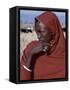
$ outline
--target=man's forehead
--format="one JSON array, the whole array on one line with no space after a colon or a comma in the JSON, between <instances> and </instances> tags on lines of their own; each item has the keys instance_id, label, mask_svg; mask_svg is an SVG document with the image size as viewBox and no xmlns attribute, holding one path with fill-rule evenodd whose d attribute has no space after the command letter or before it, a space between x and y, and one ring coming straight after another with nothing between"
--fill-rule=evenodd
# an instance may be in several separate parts
<instances>
[{"instance_id":1,"label":"man's forehead","mask_svg":"<svg viewBox=\"0 0 70 90\"><path fill-rule=\"evenodd\" d=\"M41 22L39 23L40 29L41 31L45 31L45 25Z\"/></svg>"},{"instance_id":2,"label":"man's forehead","mask_svg":"<svg viewBox=\"0 0 70 90\"><path fill-rule=\"evenodd\" d=\"M42 27L45 27L45 25L41 22L38 24Z\"/></svg>"}]
</instances>

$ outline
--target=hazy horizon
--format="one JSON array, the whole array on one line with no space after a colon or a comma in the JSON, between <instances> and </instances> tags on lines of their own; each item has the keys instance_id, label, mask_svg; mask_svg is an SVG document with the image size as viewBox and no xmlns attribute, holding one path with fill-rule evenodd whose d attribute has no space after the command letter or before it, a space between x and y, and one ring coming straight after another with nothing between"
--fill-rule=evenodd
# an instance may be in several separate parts
<instances>
[{"instance_id":1,"label":"hazy horizon","mask_svg":"<svg viewBox=\"0 0 70 90\"><path fill-rule=\"evenodd\" d=\"M44 12L46 11L40 11L28 10L20 10L20 24L31 24L29 23L34 24L35 18L37 16L43 13ZM55 13L59 20L61 24L61 25L65 27L65 12L52 12Z\"/></svg>"}]
</instances>

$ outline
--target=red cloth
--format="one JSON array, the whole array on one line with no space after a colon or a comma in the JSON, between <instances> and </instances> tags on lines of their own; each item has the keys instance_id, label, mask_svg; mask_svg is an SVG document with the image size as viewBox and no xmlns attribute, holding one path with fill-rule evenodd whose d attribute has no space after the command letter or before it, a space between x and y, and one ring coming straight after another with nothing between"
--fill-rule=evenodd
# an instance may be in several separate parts
<instances>
[{"instance_id":1,"label":"red cloth","mask_svg":"<svg viewBox=\"0 0 70 90\"><path fill-rule=\"evenodd\" d=\"M32 64L33 66L33 70L32 72L26 71L23 67L24 62L25 64L25 58L27 58L29 53L31 49L32 48L39 42L35 41L31 42L23 52L23 54L20 64L21 64L20 71L20 80L29 80L34 79L32 80L41 79L47 79L60 78L64 78L65 76L65 42L63 34L61 27L61 26L58 19L55 14L51 13L53 12L47 11L49 12L46 12L42 14L35 18L37 19L37 20L41 22L48 28L54 32L55 34L54 42L55 42L53 46L50 51L50 55L42 54L35 56L33 56L33 60L34 60Z\"/></svg>"}]
</instances>

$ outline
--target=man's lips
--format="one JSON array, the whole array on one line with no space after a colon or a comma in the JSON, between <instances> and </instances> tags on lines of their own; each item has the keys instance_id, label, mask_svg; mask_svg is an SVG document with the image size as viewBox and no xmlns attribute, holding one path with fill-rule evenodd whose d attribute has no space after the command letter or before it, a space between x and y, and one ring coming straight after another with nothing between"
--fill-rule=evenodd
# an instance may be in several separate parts
<instances>
[{"instance_id":1,"label":"man's lips","mask_svg":"<svg viewBox=\"0 0 70 90\"><path fill-rule=\"evenodd\" d=\"M40 42L46 43L47 42L43 39L39 39Z\"/></svg>"}]
</instances>

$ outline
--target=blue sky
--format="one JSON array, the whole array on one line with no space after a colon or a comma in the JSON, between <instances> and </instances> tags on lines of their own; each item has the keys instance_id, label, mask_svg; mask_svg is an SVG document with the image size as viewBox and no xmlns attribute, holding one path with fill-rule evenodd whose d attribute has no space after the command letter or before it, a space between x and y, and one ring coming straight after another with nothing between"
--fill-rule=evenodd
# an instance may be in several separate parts
<instances>
[{"instance_id":1,"label":"blue sky","mask_svg":"<svg viewBox=\"0 0 70 90\"><path fill-rule=\"evenodd\" d=\"M21 24L28 23L29 24L30 23L34 23L35 17L43 13L44 12L46 11L38 11L26 10L20 10L20 22ZM65 13L63 12L54 12L57 16L58 17L61 24L61 25L65 26Z\"/></svg>"}]
</instances>

